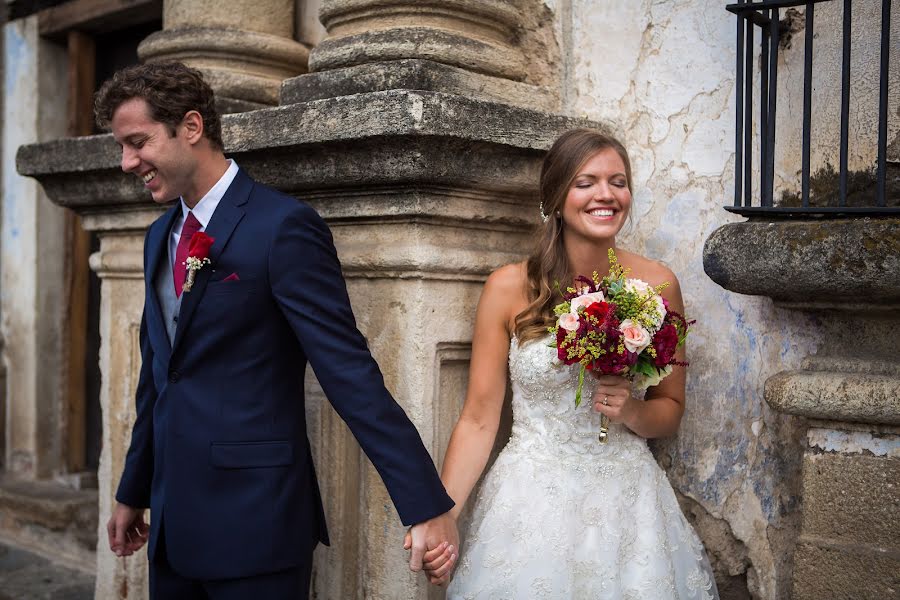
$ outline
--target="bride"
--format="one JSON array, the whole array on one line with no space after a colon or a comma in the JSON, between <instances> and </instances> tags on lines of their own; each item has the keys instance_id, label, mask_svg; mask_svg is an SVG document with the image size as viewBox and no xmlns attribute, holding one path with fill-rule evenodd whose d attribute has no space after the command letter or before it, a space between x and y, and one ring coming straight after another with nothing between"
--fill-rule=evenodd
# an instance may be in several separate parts
<instances>
[{"instance_id":1,"label":"bride","mask_svg":"<svg viewBox=\"0 0 900 600\"><path fill-rule=\"evenodd\" d=\"M579 367L561 365L547 328L554 323L553 307L562 301L556 282L565 289L576 276L609 271L608 249L613 248L630 275L654 285L670 282L663 294L673 311L683 312L683 302L676 276L664 265L616 247L616 236L627 220L633 197L630 163L622 143L594 130L578 129L561 135L543 162L540 185L543 224L536 249L525 262L504 266L489 276L477 309L468 393L462 413L451 437L442 472L444 484L456 503L453 514L457 518L485 467L496 436L509 375L513 391L513 422L511 438L484 479L447 597L453 599L596 598L627 599L717 599L717 592L701 542L682 514L670 485L648 449L645 439L672 435L677 431L685 404L685 369L680 367L640 398L633 395L630 381L618 376L591 377L585 384L585 397L593 400L574 406ZM600 445L597 437L601 413L610 419L609 443ZM434 560L430 566L442 575L457 556L444 559ZM676 358L684 362L683 347Z\"/></svg>"}]
</instances>

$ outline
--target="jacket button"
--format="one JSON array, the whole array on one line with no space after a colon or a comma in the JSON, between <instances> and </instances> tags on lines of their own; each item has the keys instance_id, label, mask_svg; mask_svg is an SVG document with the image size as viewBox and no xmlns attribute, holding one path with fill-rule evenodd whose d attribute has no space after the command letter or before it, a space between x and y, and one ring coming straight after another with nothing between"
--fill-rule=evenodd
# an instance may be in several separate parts
<instances>
[{"instance_id":1,"label":"jacket button","mask_svg":"<svg viewBox=\"0 0 900 600\"><path fill-rule=\"evenodd\" d=\"M177 371L173 370L169 372L169 380L172 384L173 383L177 382L179 379L179 374Z\"/></svg>"}]
</instances>

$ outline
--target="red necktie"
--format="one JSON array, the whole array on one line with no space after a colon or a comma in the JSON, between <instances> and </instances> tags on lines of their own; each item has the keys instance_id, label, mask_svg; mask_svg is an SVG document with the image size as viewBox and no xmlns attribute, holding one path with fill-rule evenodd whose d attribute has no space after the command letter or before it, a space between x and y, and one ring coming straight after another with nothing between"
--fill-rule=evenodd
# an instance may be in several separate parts
<instances>
[{"instance_id":1,"label":"red necktie","mask_svg":"<svg viewBox=\"0 0 900 600\"><path fill-rule=\"evenodd\" d=\"M191 237L201 229L202 225L196 218L191 211L189 211L182 228L176 251L175 261L173 267L174 283L176 296L181 297L184 282L186 278L187 270L185 263L187 261Z\"/></svg>"}]
</instances>

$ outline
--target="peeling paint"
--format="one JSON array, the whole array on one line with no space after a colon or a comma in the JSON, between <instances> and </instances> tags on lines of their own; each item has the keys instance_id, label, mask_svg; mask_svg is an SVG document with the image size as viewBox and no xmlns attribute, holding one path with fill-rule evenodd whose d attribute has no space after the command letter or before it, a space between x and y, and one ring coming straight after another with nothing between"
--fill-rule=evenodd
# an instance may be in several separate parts
<instances>
[{"instance_id":1,"label":"peeling paint","mask_svg":"<svg viewBox=\"0 0 900 600\"><path fill-rule=\"evenodd\" d=\"M821 428L810 428L807 433L807 438L810 448L817 449L827 452L833 452L847 454L862 454L869 453L875 456L900 458L900 436L886 434L879 435L861 431L844 431Z\"/></svg>"}]
</instances>

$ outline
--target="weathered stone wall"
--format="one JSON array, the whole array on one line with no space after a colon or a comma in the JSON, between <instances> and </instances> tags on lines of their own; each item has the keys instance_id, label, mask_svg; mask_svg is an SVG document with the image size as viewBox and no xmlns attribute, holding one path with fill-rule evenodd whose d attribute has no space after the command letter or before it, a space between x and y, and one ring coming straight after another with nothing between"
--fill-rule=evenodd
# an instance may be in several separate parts
<instances>
[{"instance_id":1,"label":"weathered stone wall","mask_svg":"<svg viewBox=\"0 0 900 600\"><path fill-rule=\"evenodd\" d=\"M622 245L668 264L680 278L689 316L699 319L688 344L689 368L687 409L678 436L655 443L659 458L710 551L724 597L784 598L789 593L792 543L797 529L803 428L797 420L772 411L763 401L763 384L771 374L799 365L802 358L815 350L817 324L805 316L774 307L770 300L736 295L719 288L703 273L702 244L715 228L733 219L720 207L731 202L733 187L735 17L720 4L701 0L659 2L620 0L597 3L584 0L553 0L546 3L555 12L564 58L563 111L611 123L633 157L635 176L634 224L622 237Z\"/></svg>"},{"instance_id":2,"label":"weathered stone wall","mask_svg":"<svg viewBox=\"0 0 900 600\"><path fill-rule=\"evenodd\" d=\"M65 49L39 38L37 16L4 25L5 97L3 110L2 225L0 261L0 331L5 343L3 356L7 371L6 470L22 478L49 477L62 467L62 431L64 420L61 376L64 365L60 334L66 300L63 296L65 242L63 210L51 204L37 182L16 174L15 155L18 145L64 136L66 131L66 87L59 83L65 81Z\"/></svg>"}]
</instances>

